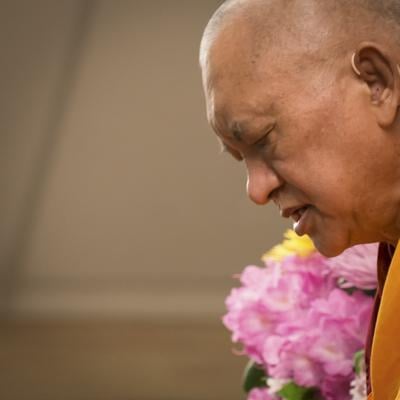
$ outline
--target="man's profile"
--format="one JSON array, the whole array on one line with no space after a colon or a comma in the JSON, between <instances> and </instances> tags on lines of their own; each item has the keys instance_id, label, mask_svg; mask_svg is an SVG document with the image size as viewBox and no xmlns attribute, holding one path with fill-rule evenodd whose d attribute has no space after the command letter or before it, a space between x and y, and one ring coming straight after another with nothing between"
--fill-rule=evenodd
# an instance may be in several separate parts
<instances>
[{"instance_id":1,"label":"man's profile","mask_svg":"<svg viewBox=\"0 0 400 400\"><path fill-rule=\"evenodd\" d=\"M400 254L394 255L384 290L383 286L392 256L391 252L400 237L400 116L400 2L393 0L231 0L225 2L215 13L207 25L201 43L200 58L208 119L223 147L235 158L244 162L248 174L247 191L251 200L258 204L275 203L283 217L293 218L296 233L309 235L320 252L327 256L336 256L347 248L360 243L381 242L380 269L380 287L367 355L371 365L371 379L370 396L379 400L400 399L400 348L394 314L400 311L400 297L393 282L400 278ZM375 335L372 341L376 317Z\"/></svg>"}]
</instances>

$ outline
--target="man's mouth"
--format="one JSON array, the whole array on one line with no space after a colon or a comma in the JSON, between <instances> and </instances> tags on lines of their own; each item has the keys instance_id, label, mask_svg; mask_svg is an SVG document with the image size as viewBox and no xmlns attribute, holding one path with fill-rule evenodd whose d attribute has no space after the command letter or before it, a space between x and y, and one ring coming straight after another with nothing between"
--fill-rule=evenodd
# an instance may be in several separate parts
<instances>
[{"instance_id":1,"label":"man's mouth","mask_svg":"<svg viewBox=\"0 0 400 400\"><path fill-rule=\"evenodd\" d=\"M304 235L305 233L309 231L310 227L310 221L307 217L309 213L311 206L308 204L287 208L281 210L281 216L287 218L292 218L294 222L293 227L294 231L300 236Z\"/></svg>"},{"instance_id":2,"label":"man's mouth","mask_svg":"<svg viewBox=\"0 0 400 400\"><path fill-rule=\"evenodd\" d=\"M281 210L281 216L285 218L291 218L295 221L293 222L298 222L303 214L309 207L310 206L306 204L306 205L297 206L288 208Z\"/></svg>"}]
</instances>

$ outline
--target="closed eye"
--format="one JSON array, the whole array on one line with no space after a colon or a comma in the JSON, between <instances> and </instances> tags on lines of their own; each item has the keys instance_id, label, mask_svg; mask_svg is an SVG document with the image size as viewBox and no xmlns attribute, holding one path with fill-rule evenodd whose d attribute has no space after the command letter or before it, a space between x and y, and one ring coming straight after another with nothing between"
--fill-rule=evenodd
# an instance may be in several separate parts
<instances>
[{"instance_id":1,"label":"closed eye","mask_svg":"<svg viewBox=\"0 0 400 400\"><path fill-rule=\"evenodd\" d=\"M270 133L273 131L274 127L273 125L260 139L259 139L255 142L253 144L256 148L261 149L265 147L267 143Z\"/></svg>"},{"instance_id":2,"label":"closed eye","mask_svg":"<svg viewBox=\"0 0 400 400\"><path fill-rule=\"evenodd\" d=\"M267 135L266 133L263 137L258 140L253 144L256 148L260 149L264 148L267 142L268 133Z\"/></svg>"}]
</instances>

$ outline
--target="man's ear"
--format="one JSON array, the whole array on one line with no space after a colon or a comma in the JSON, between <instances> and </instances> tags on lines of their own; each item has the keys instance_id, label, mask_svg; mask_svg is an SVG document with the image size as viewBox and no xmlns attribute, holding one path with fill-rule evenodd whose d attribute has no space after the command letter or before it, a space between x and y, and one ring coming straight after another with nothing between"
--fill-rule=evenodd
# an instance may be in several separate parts
<instances>
[{"instance_id":1,"label":"man's ear","mask_svg":"<svg viewBox=\"0 0 400 400\"><path fill-rule=\"evenodd\" d=\"M390 57L388 53L377 44L370 42L362 42L353 56L352 65L355 72L369 87L371 102L375 110L378 124L383 127L389 127L394 123L399 105L400 95L400 74L398 64Z\"/></svg>"}]
</instances>

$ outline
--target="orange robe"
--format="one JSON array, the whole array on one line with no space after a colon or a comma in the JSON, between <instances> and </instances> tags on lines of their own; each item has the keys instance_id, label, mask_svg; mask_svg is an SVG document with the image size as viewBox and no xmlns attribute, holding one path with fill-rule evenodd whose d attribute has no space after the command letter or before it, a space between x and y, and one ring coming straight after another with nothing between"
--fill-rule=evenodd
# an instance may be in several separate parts
<instances>
[{"instance_id":1,"label":"orange robe","mask_svg":"<svg viewBox=\"0 0 400 400\"><path fill-rule=\"evenodd\" d=\"M378 273L379 287L377 297L376 315L373 316L375 327L373 331L373 335L369 364L369 370L371 391L367 399L382 400L400 400L400 245L398 245L395 251L388 270L385 266L385 258L388 265L388 245L384 250L385 245L381 244L378 262ZM368 360L368 343L367 345L367 354Z\"/></svg>"}]
</instances>

